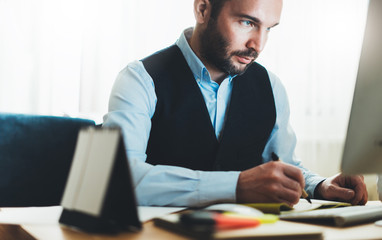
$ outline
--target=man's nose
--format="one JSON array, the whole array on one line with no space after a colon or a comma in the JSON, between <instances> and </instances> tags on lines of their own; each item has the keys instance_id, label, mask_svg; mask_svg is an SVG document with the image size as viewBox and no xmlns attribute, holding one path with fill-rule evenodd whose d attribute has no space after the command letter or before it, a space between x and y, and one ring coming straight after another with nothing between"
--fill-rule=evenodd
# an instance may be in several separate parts
<instances>
[{"instance_id":1,"label":"man's nose","mask_svg":"<svg viewBox=\"0 0 382 240\"><path fill-rule=\"evenodd\" d=\"M255 31L250 38L247 43L247 48L250 48L254 50L258 53L262 52L263 48L264 49L267 39L267 31L265 30L257 30L259 31Z\"/></svg>"}]
</instances>

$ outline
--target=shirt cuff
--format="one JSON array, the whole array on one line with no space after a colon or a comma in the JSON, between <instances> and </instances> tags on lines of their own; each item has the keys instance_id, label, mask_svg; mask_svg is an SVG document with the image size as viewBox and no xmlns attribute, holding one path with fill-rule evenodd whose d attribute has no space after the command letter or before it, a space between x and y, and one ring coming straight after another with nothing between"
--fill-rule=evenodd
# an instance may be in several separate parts
<instances>
[{"instance_id":1,"label":"shirt cuff","mask_svg":"<svg viewBox=\"0 0 382 240\"><path fill-rule=\"evenodd\" d=\"M306 185L305 189L309 196L313 198L315 197L314 192L315 194L315 190L318 184L324 181L327 178L322 177L317 175L318 176L312 176L306 181Z\"/></svg>"},{"instance_id":2,"label":"shirt cuff","mask_svg":"<svg viewBox=\"0 0 382 240\"><path fill-rule=\"evenodd\" d=\"M235 171L223 172L204 172L200 171L199 194L199 202L201 206L208 205L220 202L232 202L232 203L236 202L236 191L237 183L240 172Z\"/></svg>"}]
</instances>

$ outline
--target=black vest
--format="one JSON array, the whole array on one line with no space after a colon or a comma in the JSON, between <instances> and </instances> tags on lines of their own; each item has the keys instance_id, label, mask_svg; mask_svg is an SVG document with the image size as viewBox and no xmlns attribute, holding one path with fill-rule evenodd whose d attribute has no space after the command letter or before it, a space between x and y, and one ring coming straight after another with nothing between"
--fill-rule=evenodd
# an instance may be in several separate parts
<instances>
[{"instance_id":1,"label":"black vest","mask_svg":"<svg viewBox=\"0 0 382 240\"><path fill-rule=\"evenodd\" d=\"M157 102L146 152L147 156L147 162L153 164L181 166L195 170L216 171L220 170L228 171L249 169L262 163L262 152L274 126L276 117L274 98L267 71L257 63L253 63L244 74L233 79L233 86L230 104L226 112L226 117L219 142L216 137L203 96L189 67L179 48L174 45L142 60L144 67L154 81Z\"/></svg>"}]
</instances>

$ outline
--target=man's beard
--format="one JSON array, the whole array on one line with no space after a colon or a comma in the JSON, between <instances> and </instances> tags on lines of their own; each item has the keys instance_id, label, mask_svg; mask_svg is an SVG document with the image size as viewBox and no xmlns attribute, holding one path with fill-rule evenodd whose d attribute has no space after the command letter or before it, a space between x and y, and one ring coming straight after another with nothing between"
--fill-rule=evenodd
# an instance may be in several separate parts
<instances>
[{"instance_id":1,"label":"man's beard","mask_svg":"<svg viewBox=\"0 0 382 240\"><path fill-rule=\"evenodd\" d=\"M210 64L214 66L221 71L231 76L243 74L247 69L253 62L254 60L250 63L246 65L244 69L240 69L234 65L231 59L232 56L248 57L249 58L255 59L258 57L258 53L254 49L240 50L234 51L228 54L229 48L229 43L223 35L219 32L217 27L217 23L214 19L210 18L210 20L205 31L201 33L200 39L201 43L201 56Z\"/></svg>"}]
</instances>

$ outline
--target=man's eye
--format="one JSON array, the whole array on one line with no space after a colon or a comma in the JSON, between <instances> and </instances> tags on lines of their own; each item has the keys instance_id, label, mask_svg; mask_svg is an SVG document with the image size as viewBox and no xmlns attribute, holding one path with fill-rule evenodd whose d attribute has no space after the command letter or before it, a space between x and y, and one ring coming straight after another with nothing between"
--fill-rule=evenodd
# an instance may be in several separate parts
<instances>
[{"instance_id":1,"label":"man's eye","mask_svg":"<svg viewBox=\"0 0 382 240\"><path fill-rule=\"evenodd\" d=\"M245 26L253 26L252 22L247 20L244 20L240 22Z\"/></svg>"}]
</instances>

